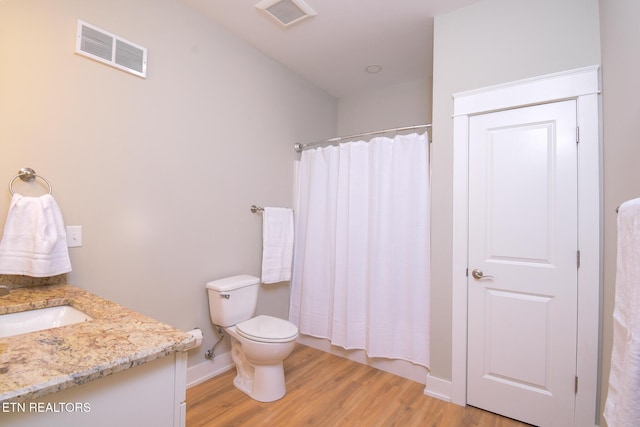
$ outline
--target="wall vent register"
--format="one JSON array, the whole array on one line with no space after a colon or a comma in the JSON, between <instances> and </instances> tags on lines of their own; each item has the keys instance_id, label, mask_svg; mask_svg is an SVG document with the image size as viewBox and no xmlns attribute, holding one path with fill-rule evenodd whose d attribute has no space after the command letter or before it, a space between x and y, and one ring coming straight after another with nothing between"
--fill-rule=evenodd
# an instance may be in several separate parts
<instances>
[{"instance_id":1,"label":"wall vent register","mask_svg":"<svg viewBox=\"0 0 640 427\"><path fill-rule=\"evenodd\" d=\"M78 19L76 42L76 53L141 77L146 78L147 58L147 49L113 34Z\"/></svg>"}]
</instances>

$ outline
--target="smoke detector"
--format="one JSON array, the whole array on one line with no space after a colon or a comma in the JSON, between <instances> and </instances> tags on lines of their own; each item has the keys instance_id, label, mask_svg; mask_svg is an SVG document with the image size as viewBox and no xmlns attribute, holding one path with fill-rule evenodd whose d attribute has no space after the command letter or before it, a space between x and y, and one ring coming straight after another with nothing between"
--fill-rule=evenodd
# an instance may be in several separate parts
<instances>
[{"instance_id":1,"label":"smoke detector","mask_svg":"<svg viewBox=\"0 0 640 427\"><path fill-rule=\"evenodd\" d=\"M257 4L256 3L256 8L263 10L285 27L287 27L308 17L315 16L316 12L302 0L264 0Z\"/></svg>"}]
</instances>

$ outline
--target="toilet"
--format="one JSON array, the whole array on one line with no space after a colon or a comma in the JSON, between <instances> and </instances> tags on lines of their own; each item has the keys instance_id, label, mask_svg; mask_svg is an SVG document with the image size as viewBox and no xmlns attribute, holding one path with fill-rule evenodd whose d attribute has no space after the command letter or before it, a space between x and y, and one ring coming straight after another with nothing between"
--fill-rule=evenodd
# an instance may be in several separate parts
<instances>
[{"instance_id":1,"label":"toilet","mask_svg":"<svg viewBox=\"0 0 640 427\"><path fill-rule=\"evenodd\" d=\"M295 341L298 335L298 328L290 322L276 317L261 315L254 317L260 283L260 279L249 275L240 275L207 282L206 286L208 295L210 314L213 324L223 328L230 337L232 346L231 353L238 372L233 382L234 386L255 400L262 402L270 402L282 398L286 392L283 364L283 360L290 355L295 345Z\"/></svg>"}]
</instances>

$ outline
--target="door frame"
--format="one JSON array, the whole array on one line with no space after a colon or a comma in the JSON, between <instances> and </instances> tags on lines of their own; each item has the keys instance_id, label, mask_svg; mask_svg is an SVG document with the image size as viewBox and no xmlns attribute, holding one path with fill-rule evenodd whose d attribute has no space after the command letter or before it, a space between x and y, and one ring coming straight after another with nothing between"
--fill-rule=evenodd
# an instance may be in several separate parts
<instances>
[{"instance_id":1,"label":"door frame","mask_svg":"<svg viewBox=\"0 0 640 427\"><path fill-rule=\"evenodd\" d=\"M468 158L469 118L473 115L570 99L575 99L577 106L577 124L579 128L578 163L578 237L580 256L580 266L578 270L577 369L578 384L575 408L575 425L596 425L597 416L600 343L599 331L601 314L602 262L602 172L600 110L600 65L596 65L470 91L454 94L453 137L453 218L452 283L452 363L451 402L460 405L466 405L467 385L467 326L468 208Z\"/></svg>"}]
</instances>

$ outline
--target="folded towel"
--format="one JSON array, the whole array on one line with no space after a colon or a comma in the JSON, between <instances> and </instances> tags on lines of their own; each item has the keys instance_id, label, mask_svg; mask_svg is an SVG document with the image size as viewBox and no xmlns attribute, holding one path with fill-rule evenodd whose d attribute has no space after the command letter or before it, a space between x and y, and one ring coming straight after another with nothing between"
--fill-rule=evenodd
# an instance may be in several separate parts
<instances>
[{"instance_id":1,"label":"folded towel","mask_svg":"<svg viewBox=\"0 0 640 427\"><path fill-rule=\"evenodd\" d=\"M262 283L276 283L290 280L293 255L293 238L294 234L293 213L292 209L265 207L263 213L263 246L262 269Z\"/></svg>"},{"instance_id":2,"label":"folded towel","mask_svg":"<svg viewBox=\"0 0 640 427\"><path fill-rule=\"evenodd\" d=\"M5 225L4 232L0 245L0 274L25 275L35 277L45 277L57 275L71 271L71 265L68 252L65 228L61 212L54 198L49 194L38 197L28 197L15 193L12 198Z\"/></svg>"},{"instance_id":3,"label":"folded towel","mask_svg":"<svg viewBox=\"0 0 640 427\"><path fill-rule=\"evenodd\" d=\"M639 280L640 274L640 198L623 203L619 208L618 219L617 265L613 320L613 342L608 390L604 413L608 426L625 427L636 427L640 421L640 310L640 284Z\"/></svg>"}]
</instances>

